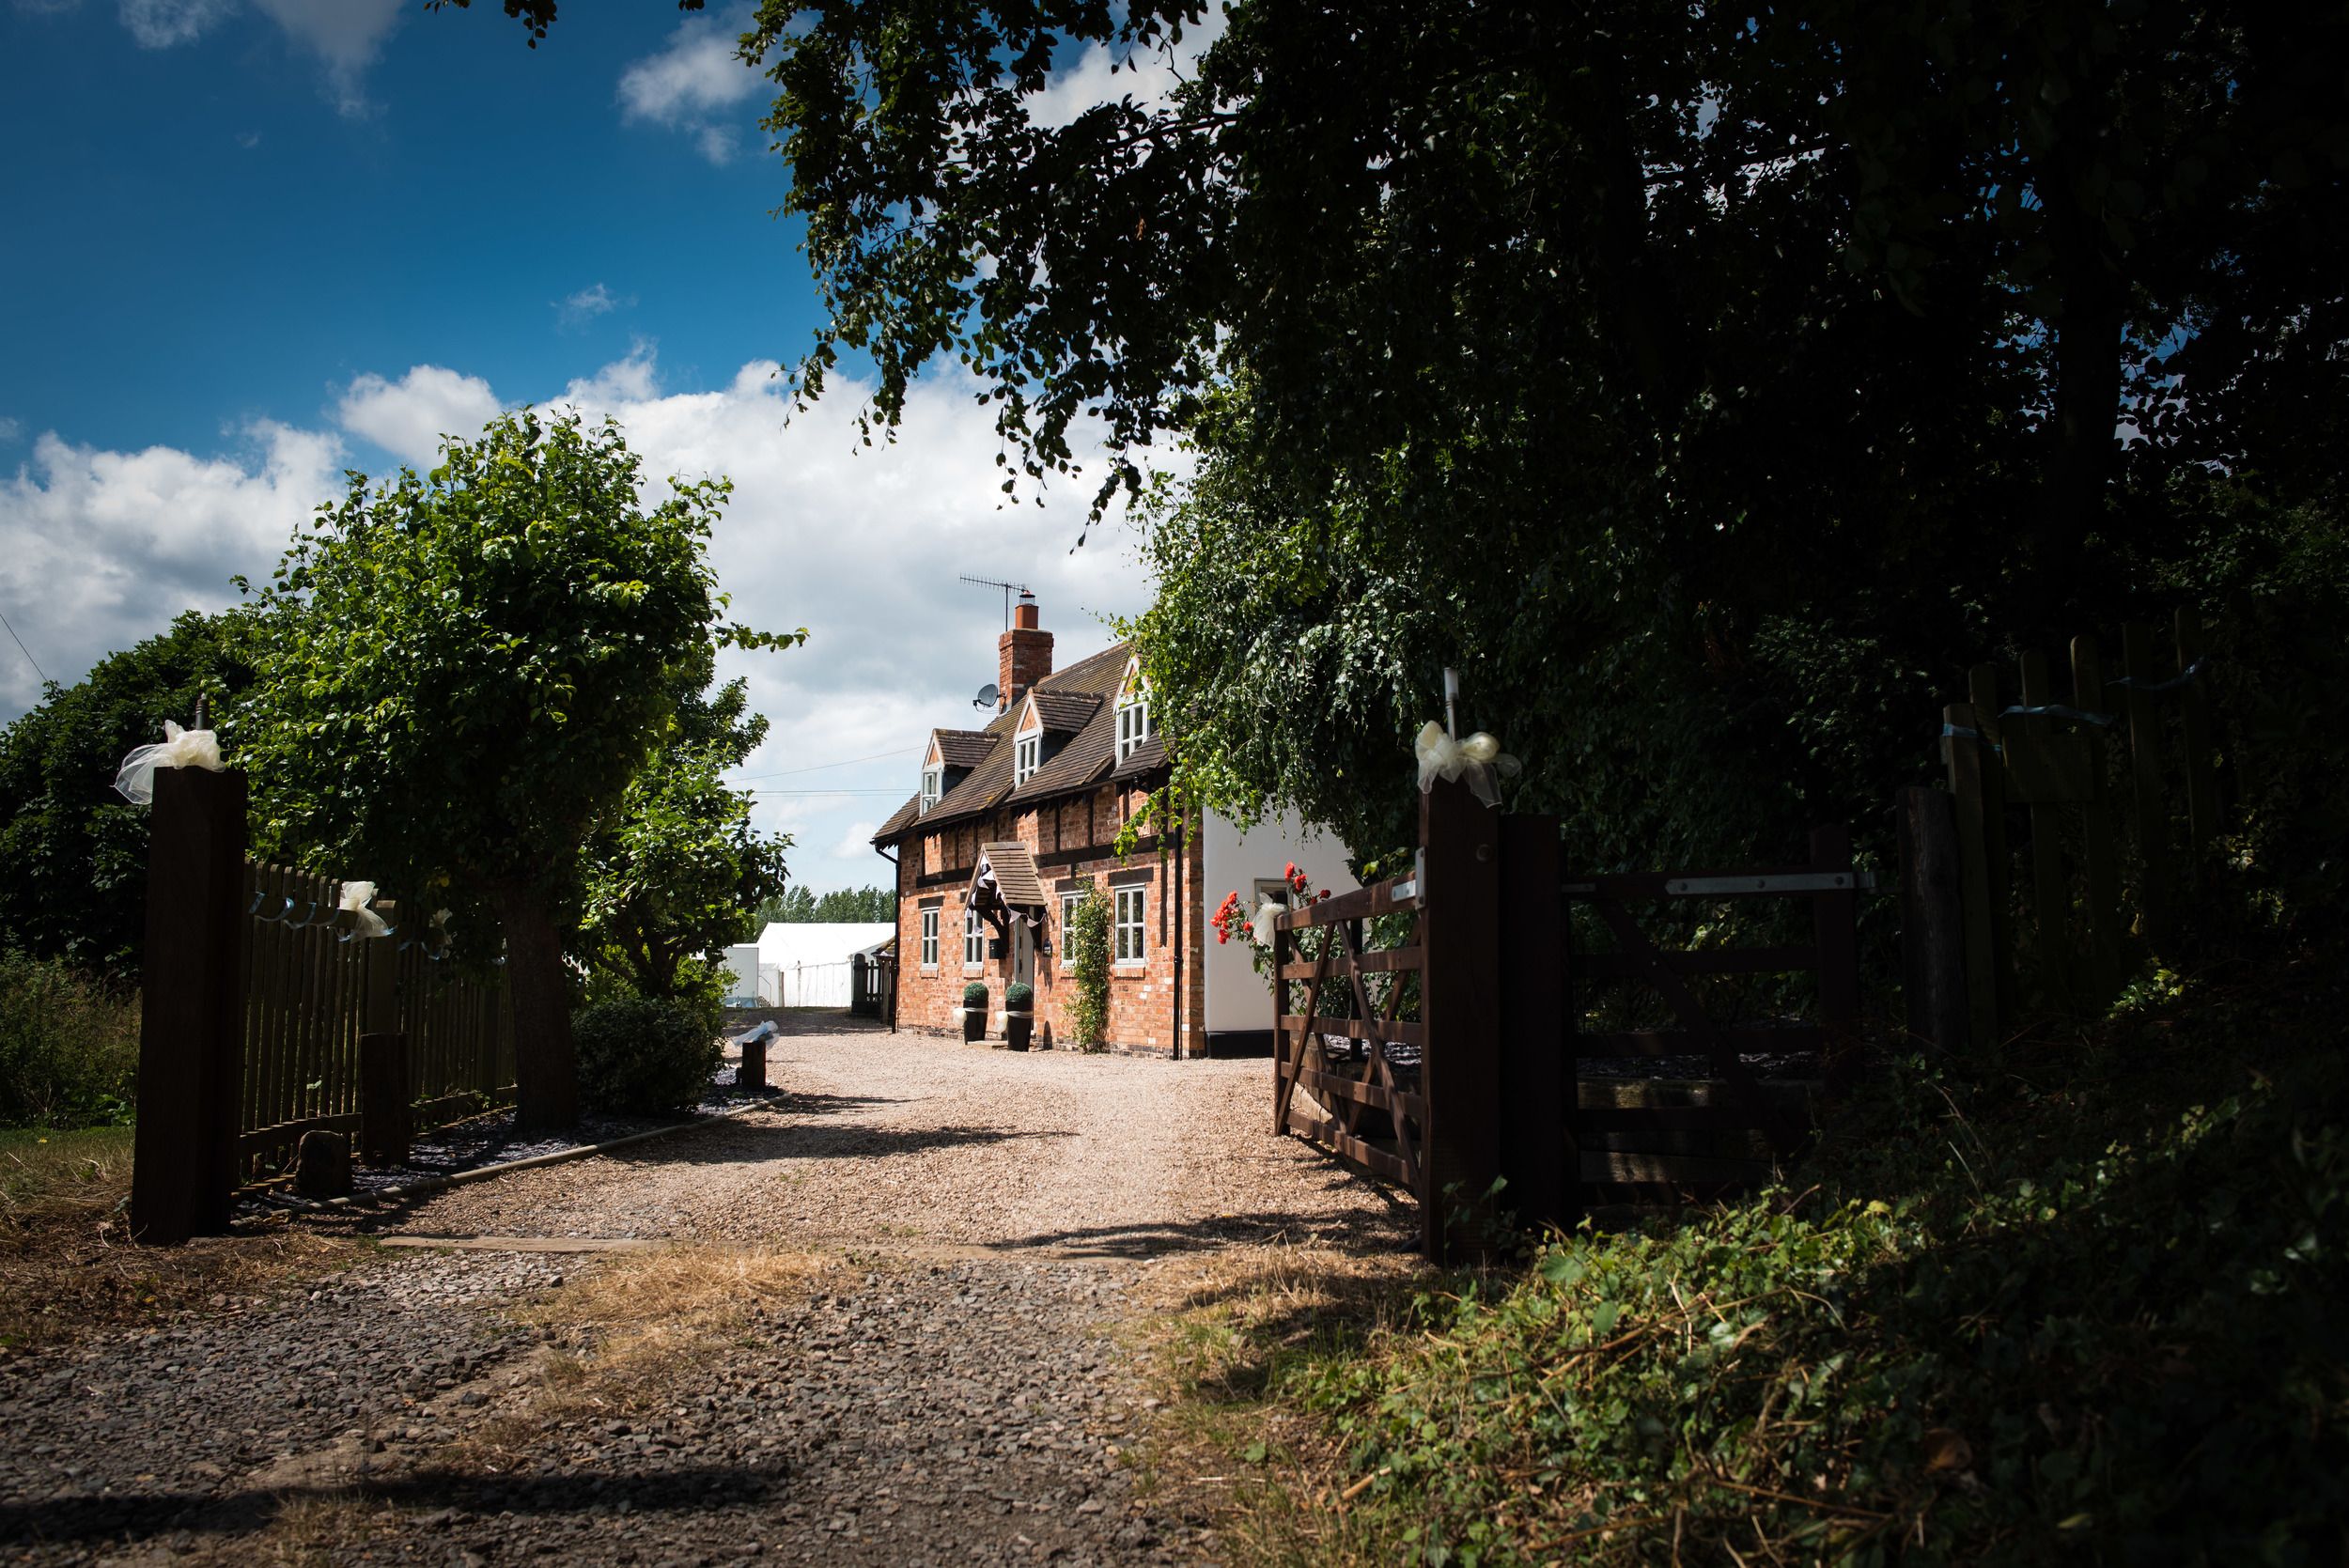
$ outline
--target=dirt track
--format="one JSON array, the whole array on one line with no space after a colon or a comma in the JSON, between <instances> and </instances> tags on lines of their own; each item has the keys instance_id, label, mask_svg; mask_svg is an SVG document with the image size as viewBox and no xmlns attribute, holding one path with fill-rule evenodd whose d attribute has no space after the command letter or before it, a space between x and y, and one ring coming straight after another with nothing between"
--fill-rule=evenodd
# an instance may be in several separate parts
<instances>
[{"instance_id":1,"label":"dirt track","mask_svg":"<svg viewBox=\"0 0 2349 1568\"><path fill-rule=\"evenodd\" d=\"M998 1052L928 1037L842 1028L785 1036L769 1053L773 1107L614 1154L455 1188L412 1205L317 1223L386 1243L320 1292L244 1303L165 1343L137 1341L22 1363L0 1395L0 1540L33 1560L250 1561L285 1552L312 1560L490 1563L554 1554L567 1562L710 1562L745 1555L876 1564L1039 1560L1110 1564L1213 1560L1206 1522L1157 1514L1124 1457L1149 1429L1131 1301L1187 1251L1315 1239L1369 1251L1406 1246L1411 1218L1371 1185L1296 1141L1269 1136L1268 1063ZM119 1440L150 1425L184 1435L163 1452ZM202 1381L159 1374L164 1354L206 1366Z\"/></svg>"}]
</instances>

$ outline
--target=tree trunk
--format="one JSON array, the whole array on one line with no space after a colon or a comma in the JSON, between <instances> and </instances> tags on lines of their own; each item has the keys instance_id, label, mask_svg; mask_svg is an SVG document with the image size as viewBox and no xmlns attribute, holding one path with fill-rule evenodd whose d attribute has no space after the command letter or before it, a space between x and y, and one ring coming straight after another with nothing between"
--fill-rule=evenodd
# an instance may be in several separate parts
<instances>
[{"instance_id":1,"label":"tree trunk","mask_svg":"<svg viewBox=\"0 0 2349 1568\"><path fill-rule=\"evenodd\" d=\"M575 1126L579 1117L575 1048L570 1027L569 994L562 961L562 942L548 913L542 893L525 886L508 886L495 890L506 943L506 967L515 1017L519 1127L529 1132Z\"/></svg>"}]
</instances>

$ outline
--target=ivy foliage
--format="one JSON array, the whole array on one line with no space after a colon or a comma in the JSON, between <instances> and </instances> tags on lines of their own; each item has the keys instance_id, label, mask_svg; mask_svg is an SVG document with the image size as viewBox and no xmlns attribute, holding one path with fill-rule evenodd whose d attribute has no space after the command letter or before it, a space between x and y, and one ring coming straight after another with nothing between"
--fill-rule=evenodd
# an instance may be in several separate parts
<instances>
[{"instance_id":1,"label":"ivy foliage","mask_svg":"<svg viewBox=\"0 0 2349 1568\"><path fill-rule=\"evenodd\" d=\"M1296 1501L1323 1485L1358 1488L1346 1512L1299 1505L1291 1520L1323 1556L1433 1564L1839 1562L2296 1562L2326 1560L2349 1500L2349 1391L2338 1350L2338 1304L2349 1275L2349 1077L2333 1044L2328 963L2201 987L2169 977L2139 988L2099 1039L2051 1039L1993 1069L1906 1063L1868 1106L1873 1134L1805 1171L1799 1188L1627 1234L1554 1235L1510 1272L1428 1279L1377 1328L1272 1352L1267 1389L1274 1408L1313 1418L1305 1440L1271 1470Z\"/></svg>"},{"instance_id":2,"label":"ivy foliage","mask_svg":"<svg viewBox=\"0 0 2349 1568\"><path fill-rule=\"evenodd\" d=\"M1067 916L1074 944L1072 976L1076 993L1068 1010L1070 1028L1078 1046L1086 1050L1098 1050L1107 1043L1110 1016L1112 901L1097 882L1090 882Z\"/></svg>"}]
</instances>

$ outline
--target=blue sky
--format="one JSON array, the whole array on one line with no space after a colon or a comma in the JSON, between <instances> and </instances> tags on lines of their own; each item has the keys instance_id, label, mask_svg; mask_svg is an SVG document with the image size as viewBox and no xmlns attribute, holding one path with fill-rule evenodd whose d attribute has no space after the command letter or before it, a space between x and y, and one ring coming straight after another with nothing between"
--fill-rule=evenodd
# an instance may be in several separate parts
<instances>
[{"instance_id":1,"label":"blue sky","mask_svg":"<svg viewBox=\"0 0 2349 1568\"><path fill-rule=\"evenodd\" d=\"M969 693L994 677L1001 596L957 582L963 573L1031 582L1066 663L1104 644L1103 615L1132 613L1147 598L1128 536L1112 528L1072 557L1081 500L1063 486L1039 508L998 511L992 430L962 381L926 382L895 448L856 454L854 386L787 424L772 365L802 350L819 316L793 221L773 218L786 173L757 125L767 85L727 56L739 11L686 19L660 0L572 7L536 51L495 4L427 14L418 0L0 0L0 125L8 145L0 261L0 607L49 676L68 681L186 609L225 605L232 573L267 573L290 528L339 486L339 470L429 462L438 431L469 431L500 407L554 401L617 414L655 472L731 474L738 503L712 547L723 584L754 624L815 633L806 650L733 659L775 733L743 774L762 787L760 825L795 835L794 872L817 889L873 881L886 871L859 836L909 792L926 729L972 720ZM1075 59L1036 113L1058 117L1111 85L1101 56ZM13 644L0 644L0 719L39 700L39 682Z\"/></svg>"}]
</instances>

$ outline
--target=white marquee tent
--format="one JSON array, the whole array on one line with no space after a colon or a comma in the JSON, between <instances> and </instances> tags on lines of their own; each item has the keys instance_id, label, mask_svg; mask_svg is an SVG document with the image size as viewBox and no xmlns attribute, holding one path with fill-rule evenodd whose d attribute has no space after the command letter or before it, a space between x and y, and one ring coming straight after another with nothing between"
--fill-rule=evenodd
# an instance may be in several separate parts
<instances>
[{"instance_id":1,"label":"white marquee tent","mask_svg":"<svg viewBox=\"0 0 2349 1568\"><path fill-rule=\"evenodd\" d=\"M891 923L770 923L758 938L760 1005L847 1007L851 1003L849 955L893 937L896 927Z\"/></svg>"}]
</instances>

